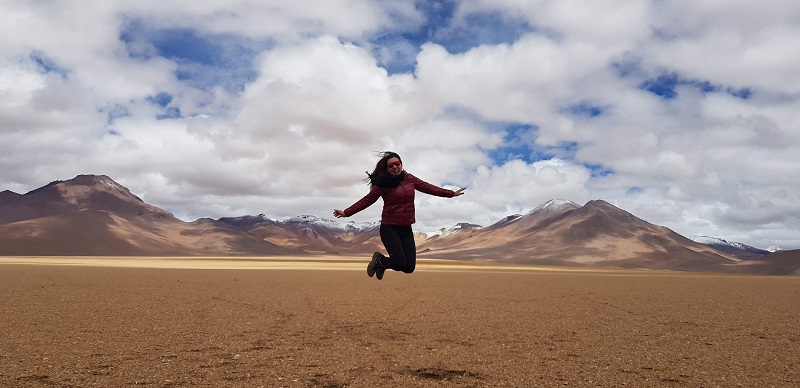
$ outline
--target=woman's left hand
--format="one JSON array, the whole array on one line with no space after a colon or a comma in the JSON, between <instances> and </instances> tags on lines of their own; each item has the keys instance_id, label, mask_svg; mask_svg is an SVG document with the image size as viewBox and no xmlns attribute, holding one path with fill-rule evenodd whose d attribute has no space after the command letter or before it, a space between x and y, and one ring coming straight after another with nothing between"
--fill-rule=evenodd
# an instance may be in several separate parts
<instances>
[{"instance_id":1,"label":"woman's left hand","mask_svg":"<svg viewBox=\"0 0 800 388\"><path fill-rule=\"evenodd\" d=\"M457 196L463 195L464 193L465 188L459 188L458 190L454 191L454 197Z\"/></svg>"}]
</instances>

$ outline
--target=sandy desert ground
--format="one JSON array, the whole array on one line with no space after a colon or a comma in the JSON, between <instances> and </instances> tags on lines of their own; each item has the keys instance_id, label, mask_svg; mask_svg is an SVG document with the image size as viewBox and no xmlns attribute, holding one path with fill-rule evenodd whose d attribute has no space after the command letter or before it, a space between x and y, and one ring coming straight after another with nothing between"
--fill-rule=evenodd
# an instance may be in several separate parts
<instances>
[{"instance_id":1,"label":"sandy desert ground","mask_svg":"<svg viewBox=\"0 0 800 388\"><path fill-rule=\"evenodd\" d=\"M0 258L0 386L39 387L145 386L276 387L441 387L625 386L642 387L800 387L800 277L745 276L642 271L574 270L551 268L455 265L423 260L414 274L387 273L383 281L366 277L365 261L320 260L56 258Z\"/></svg>"}]
</instances>

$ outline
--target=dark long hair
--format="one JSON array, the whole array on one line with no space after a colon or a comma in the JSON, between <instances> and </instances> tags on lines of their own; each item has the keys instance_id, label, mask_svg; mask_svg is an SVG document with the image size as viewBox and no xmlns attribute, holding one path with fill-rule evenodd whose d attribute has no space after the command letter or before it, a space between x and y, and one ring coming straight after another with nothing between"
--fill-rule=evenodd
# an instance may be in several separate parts
<instances>
[{"instance_id":1,"label":"dark long hair","mask_svg":"<svg viewBox=\"0 0 800 388\"><path fill-rule=\"evenodd\" d=\"M388 160L392 158L397 158L402 164L402 160L399 154L391 151L383 151L376 154L382 158L377 162L375 167L372 173L367 172L368 177L364 179L364 182L370 184L371 187L373 184L372 177L385 176L389 175L388 168Z\"/></svg>"}]
</instances>

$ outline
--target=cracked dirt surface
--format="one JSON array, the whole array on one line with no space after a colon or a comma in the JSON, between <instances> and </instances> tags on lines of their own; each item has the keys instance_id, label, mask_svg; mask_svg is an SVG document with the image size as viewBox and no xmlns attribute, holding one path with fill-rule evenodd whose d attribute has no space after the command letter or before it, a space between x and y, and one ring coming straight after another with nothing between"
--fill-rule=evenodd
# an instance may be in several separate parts
<instances>
[{"instance_id":1,"label":"cracked dirt surface","mask_svg":"<svg viewBox=\"0 0 800 388\"><path fill-rule=\"evenodd\" d=\"M426 269L423 263L414 274L387 273L383 281L368 278L362 270L266 269L162 269L35 265L0 265L0 386L39 387L143 386L164 387L201 386L226 387L367 387L380 385L414 387L644 386L727 387L735 386L792 387L800 385L800 278L688 274L659 272L569 271L473 271Z\"/></svg>"}]
</instances>

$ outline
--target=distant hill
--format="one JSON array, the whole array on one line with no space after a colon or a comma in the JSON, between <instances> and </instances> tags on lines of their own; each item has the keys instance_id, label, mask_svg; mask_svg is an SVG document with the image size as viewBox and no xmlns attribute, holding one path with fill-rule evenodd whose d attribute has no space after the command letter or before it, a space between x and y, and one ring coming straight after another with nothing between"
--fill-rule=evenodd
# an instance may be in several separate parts
<instances>
[{"instance_id":1,"label":"distant hill","mask_svg":"<svg viewBox=\"0 0 800 388\"><path fill-rule=\"evenodd\" d=\"M270 255L295 253L288 249L271 244L228 224L208 219L188 223L175 218L171 213L146 203L107 176L80 175L71 180L54 182L22 195L7 191L0 195L0 255L104 255L123 256L136 255L159 256L200 255Z\"/></svg>"},{"instance_id":2,"label":"distant hill","mask_svg":"<svg viewBox=\"0 0 800 388\"><path fill-rule=\"evenodd\" d=\"M693 241L698 242L711 247L721 252L735 256L742 259L749 259L758 258L770 253L769 251L753 247L748 245L719 238L699 235L692 238Z\"/></svg>"}]
</instances>

